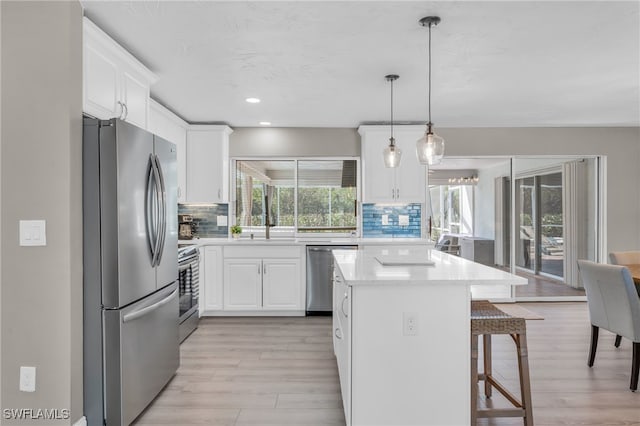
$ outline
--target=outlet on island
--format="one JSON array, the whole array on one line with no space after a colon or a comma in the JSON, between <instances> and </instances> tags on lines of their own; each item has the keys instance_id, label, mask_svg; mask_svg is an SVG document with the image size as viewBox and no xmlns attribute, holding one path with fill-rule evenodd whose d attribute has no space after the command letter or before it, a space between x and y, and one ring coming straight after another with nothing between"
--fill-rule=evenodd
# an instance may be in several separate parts
<instances>
[{"instance_id":1,"label":"outlet on island","mask_svg":"<svg viewBox=\"0 0 640 426\"><path fill-rule=\"evenodd\" d=\"M412 312L403 312L403 336L414 336L418 335L418 313Z\"/></svg>"}]
</instances>

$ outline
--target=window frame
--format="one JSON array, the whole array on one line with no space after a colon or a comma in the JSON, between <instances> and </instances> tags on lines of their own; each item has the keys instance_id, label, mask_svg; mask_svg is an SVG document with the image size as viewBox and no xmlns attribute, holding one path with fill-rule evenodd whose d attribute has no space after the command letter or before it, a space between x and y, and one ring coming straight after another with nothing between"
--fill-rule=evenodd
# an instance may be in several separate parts
<instances>
[{"instance_id":1,"label":"window frame","mask_svg":"<svg viewBox=\"0 0 640 426\"><path fill-rule=\"evenodd\" d=\"M361 184L361 172L360 157L352 156L325 156L319 157L315 156L307 157L302 156L286 157L266 157L239 156L230 158L229 177L230 188L229 193L229 224L235 224L237 219L236 211L237 201L236 181L237 161L292 161L294 166L294 225L270 230L270 234L271 238L301 238L299 239L311 238L318 239L318 237L331 239L332 238L359 237L361 234L361 193L362 189ZM298 161L343 161L350 160L356 161L356 173L357 177L356 186L356 229L350 233L342 232L298 232ZM251 233L256 237L260 238L265 236L265 226L251 227Z\"/></svg>"}]
</instances>

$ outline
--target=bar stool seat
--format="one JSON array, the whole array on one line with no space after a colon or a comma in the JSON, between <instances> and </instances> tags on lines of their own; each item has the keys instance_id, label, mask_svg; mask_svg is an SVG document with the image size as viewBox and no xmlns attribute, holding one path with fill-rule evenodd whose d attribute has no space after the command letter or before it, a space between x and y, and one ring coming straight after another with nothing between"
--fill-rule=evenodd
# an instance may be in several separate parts
<instances>
[{"instance_id":1,"label":"bar stool seat","mask_svg":"<svg viewBox=\"0 0 640 426\"><path fill-rule=\"evenodd\" d=\"M526 337L526 325L524 319L511 316L500 310L488 301L482 300L475 301L471 301L471 425L475 426L478 418L509 417L523 417L523 425L528 426L533 426L533 421ZM520 400L496 380L492 373L491 346L491 337L495 334L509 334L514 341L517 350L520 384ZM515 408L488 408L478 409L478 384L480 380L484 381L484 391L487 398L491 397L493 388L500 392ZM478 338L481 334L483 338L483 347L484 373L478 373Z\"/></svg>"}]
</instances>

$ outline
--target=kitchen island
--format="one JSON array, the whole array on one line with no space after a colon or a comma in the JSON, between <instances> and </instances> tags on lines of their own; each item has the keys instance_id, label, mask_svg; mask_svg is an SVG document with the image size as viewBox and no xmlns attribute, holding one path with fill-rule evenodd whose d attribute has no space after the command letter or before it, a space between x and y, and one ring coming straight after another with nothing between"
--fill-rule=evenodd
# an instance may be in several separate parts
<instances>
[{"instance_id":1,"label":"kitchen island","mask_svg":"<svg viewBox=\"0 0 640 426\"><path fill-rule=\"evenodd\" d=\"M470 303L472 286L501 285L525 285L527 279L425 247L391 247L350 251L335 250L333 333L334 349L337 359L346 423L353 426L394 425L449 425L462 426L470 423Z\"/></svg>"}]
</instances>

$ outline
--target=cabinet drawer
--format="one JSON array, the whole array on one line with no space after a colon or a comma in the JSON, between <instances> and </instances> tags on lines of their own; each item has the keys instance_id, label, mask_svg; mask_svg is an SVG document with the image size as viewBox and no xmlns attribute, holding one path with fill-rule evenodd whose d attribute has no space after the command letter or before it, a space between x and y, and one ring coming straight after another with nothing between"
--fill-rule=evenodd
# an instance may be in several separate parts
<instances>
[{"instance_id":1,"label":"cabinet drawer","mask_svg":"<svg viewBox=\"0 0 640 426\"><path fill-rule=\"evenodd\" d=\"M224 249L224 257L227 258L301 258L301 246L227 246Z\"/></svg>"}]
</instances>

